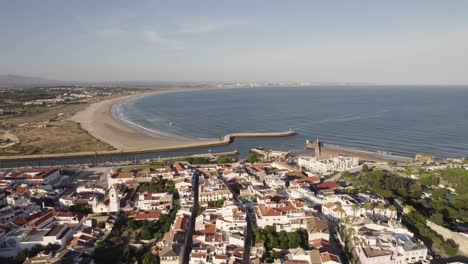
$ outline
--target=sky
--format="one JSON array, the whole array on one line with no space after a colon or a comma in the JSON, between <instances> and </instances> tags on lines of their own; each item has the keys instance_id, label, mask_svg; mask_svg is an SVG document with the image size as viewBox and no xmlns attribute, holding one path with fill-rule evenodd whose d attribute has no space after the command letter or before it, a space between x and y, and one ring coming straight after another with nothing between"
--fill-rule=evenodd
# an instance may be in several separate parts
<instances>
[{"instance_id":1,"label":"sky","mask_svg":"<svg viewBox=\"0 0 468 264\"><path fill-rule=\"evenodd\" d=\"M29 0L0 0L0 74L14 74L49 78L59 80L92 81L184 81L245 82L313 82L399 84L468 84L468 1L456 0L434 0L340 1L331 0L289 1L262 0L212 1L196 0L147 1Z\"/></svg>"}]
</instances>

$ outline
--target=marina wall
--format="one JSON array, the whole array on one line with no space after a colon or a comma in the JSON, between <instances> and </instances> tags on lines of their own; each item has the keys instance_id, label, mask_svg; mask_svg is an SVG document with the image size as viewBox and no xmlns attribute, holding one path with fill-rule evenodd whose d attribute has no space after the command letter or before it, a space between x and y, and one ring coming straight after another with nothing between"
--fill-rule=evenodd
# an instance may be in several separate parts
<instances>
[{"instance_id":1,"label":"marina wall","mask_svg":"<svg viewBox=\"0 0 468 264\"><path fill-rule=\"evenodd\" d=\"M179 145L172 147L149 148L145 149L128 149L104 151L86 152L66 153L44 154L9 156L0 156L0 161L32 160L42 160L66 158L79 158L86 157L107 156L127 154L134 154L158 152L171 151L176 151L200 148L220 146L227 145L234 141L235 138L245 138L268 137L281 137L292 136L297 134L294 130L283 132L257 133L234 133L223 136L219 140L203 141L195 143L183 145Z\"/></svg>"}]
</instances>

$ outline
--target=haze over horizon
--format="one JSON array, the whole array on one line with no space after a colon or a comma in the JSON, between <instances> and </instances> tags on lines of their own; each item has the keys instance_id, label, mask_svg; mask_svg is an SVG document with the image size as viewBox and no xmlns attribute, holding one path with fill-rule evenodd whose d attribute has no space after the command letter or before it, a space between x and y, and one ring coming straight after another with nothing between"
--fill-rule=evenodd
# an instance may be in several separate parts
<instances>
[{"instance_id":1,"label":"haze over horizon","mask_svg":"<svg viewBox=\"0 0 468 264\"><path fill-rule=\"evenodd\" d=\"M322 2L296 1L289 5L282 1L202 1L194 3L183 1L144 1L136 3L125 1L74 1L4 1L0 3L0 46L0 73L43 77L58 80L87 81L180 81L196 82L205 81L230 82L244 81L406 84L468 84L468 1L389 1L384 3L380 1L330 1Z\"/></svg>"}]
</instances>

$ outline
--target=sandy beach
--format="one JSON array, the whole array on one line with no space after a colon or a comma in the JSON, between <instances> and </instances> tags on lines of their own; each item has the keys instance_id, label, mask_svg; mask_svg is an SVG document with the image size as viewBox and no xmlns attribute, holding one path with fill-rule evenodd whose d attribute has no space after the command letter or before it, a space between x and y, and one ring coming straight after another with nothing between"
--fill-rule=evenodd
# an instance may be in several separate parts
<instances>
[{"instance_id":1,"label":"sandy beach","mask_svg":"<svg viewBox=\"0 0 468 264\"><path fill-rule=\"evenodd\" d=\"M160 135L149 136L135 129L125 125L116 120L112 114L112 108L115 104L138 97L146 95L150 93L140 93L137 94L113 98L94 103L85 109L75 114L70 119L80 124L82 128L88 132L94 137L109 144L118 150L136 150L140 149L173 147L183 145L199 144L203 142L187 139L176 139ZM162 91L150 92L153 94L163 93Z\"/></svg>"},{"instance_id":2,"label":"sandy beach","mask_svg":"<svg viewBox=\"0 0 468 264\"><path fill-rule=\"evenodd\" d=\"M132 127L128 124L124 124L115 119L112 113L112 107L121 102L150 94L158 94L170 92L177 92L184 91L184 89L177 89L173 90L163 90L136 94L112 98L91 104L90 106L74 115L70 119L80 124L80 126L94 137L114 147L118 151L125 151L125 152L150 150L157 151L187 149L192 148L225 145L230 143L234 137L289 136L288 132L272 133L239 133L221 136L219 139L205 140L200 140L178 137L173 137L152 133L148 135L137 129ZM399 160L395 157L394 159L390 156L384 156L371 153L355 151L327 146L321 151L324 158L338 155L359 157L359 159L377 162L383 162L391 160Z\"/></svg>"},{"instance_id":3,"label":"sandy beach","mask_svg":"<svg viewBox=\"0 0 468 264\"><path fill-rule=\"evenodd\" d=\"M335 156L347 156L358 157L361 161L382 162L394 161L397 162L406 162L408 158L399 156L387 155L381 155L377 153L368 152L360 151L355 151L348 149L339 148L331 146L327 146L327 143L322 147L321 154L321 158L329 158Z\"/></svg>"},{"instance_id":4,"label":"sandy beach","mask_svg":"<svg viewBox=\"0 0 468 264\"><path fill-rule=\"evenodd\" d=\"M235 138L264 137L277 137L290 136L296 134L294 131L290 131L266 133L234 133L226 135L221 135L216 139L199 140L180 137L173 137L151 133L151 136L146 134L139 130L116 120L112 114L112 107L121 102L150 94L159 94L163 93L184 91L184 89L176 89L174 90L163 90L137 94L113 98L94 103L85 109L72 116L70 120L79 123L81 127L94 137L114 147L115 151L110 152L121 151L129 152L166 151L226 145L230 143ZM199 89L190 89L193 90L201 90Z\"/></svg>"},{"instance_id":5,"label":"sandy beach","mask_svg":"<svg viewBox=\"0 0 468 264\"><path fill-rule=\"evenodd\" d=\"M143 93L138 93L129 95L110 98L91 104L86 108L78 112L68 119L77 123L93 137L112 146L115 150L69 153L64 153L41 155L2 157L3 160L11 160L25 158L37 158L78 157L100 155L116 155L124 153L143 153L165 151L174 151L188 149L219 146L230 144L235 138L264 137L282 137L295 135L296 131L288 131L268 133L234 133L226 135L222 135L218 138L210 139L198 139L184 138L179 136L173 137L152 131L151 135L147 134L143 131L113 117L112 110L113 106L122 102L151 94L156 94L185 91L187 89L179 88L168 90L159 90ZM401 157L397 159L390 156L383 156L376 153L356 151L334 147L326 145L322 151L322 157L336 156L338 155L358 157L363 160L381 162L392 160L401 160ZM203 90L207 88L196 88L191 90ZM232 88L216 88L219 89L234 89Z\"/></svg>"}]
</instances>

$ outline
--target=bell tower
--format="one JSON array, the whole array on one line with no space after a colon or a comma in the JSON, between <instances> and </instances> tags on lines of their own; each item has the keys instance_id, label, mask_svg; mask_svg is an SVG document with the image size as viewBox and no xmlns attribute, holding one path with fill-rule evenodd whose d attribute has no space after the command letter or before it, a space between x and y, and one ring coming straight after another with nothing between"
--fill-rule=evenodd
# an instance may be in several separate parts
<instances>
[{"instance_id":1,"label":"bell tower","mask_svg":"<svg viewBox=\"0 0 468 264\"><path fill-rule=\"evenodd\" d=\"M109 212L114 212L118 213L120 210L120 203L119 194L115 186L116 185L113 185L110 190L109 193Z\"/></svg>"}]
</instances>

